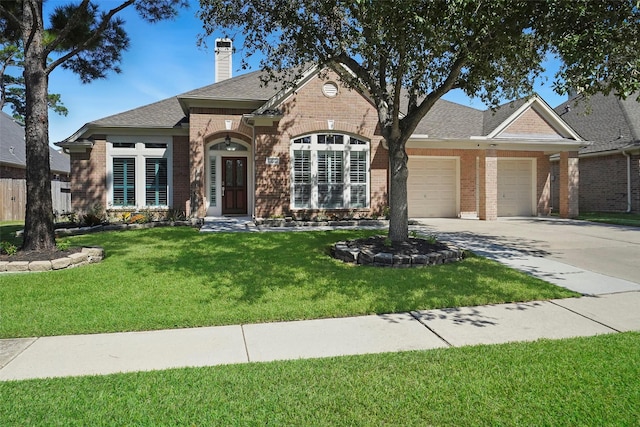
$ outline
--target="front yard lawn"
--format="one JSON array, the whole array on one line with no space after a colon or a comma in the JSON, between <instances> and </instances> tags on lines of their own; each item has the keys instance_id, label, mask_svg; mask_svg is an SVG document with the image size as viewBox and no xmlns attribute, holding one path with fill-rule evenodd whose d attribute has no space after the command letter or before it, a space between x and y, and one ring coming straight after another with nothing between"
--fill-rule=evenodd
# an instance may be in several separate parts
<instances>
[{"instance_id":1,"label":"front yard lawn","mask_svg":"<svg viewBox=\"0 0 640 427\"><path fill-rule=\"evenodd\" d=\"M640 227L640 214L626 213L600 212L592 212L590 213L580 213L578 219L595 222L606 223L618 225L622 225Z\"/></svg>"},{"instance_id":2,"label":"front yard lawn","mask_svg":"<svg viewBox=\"0 0 640 427\"><path fill-rule=\"evenodd\" d=\"M332 259L328 254L330 245L339 240L356 238L378 233L374 231L323 231L270 233L200 233L192 228L169 227L117 232L105 232L69 238L73 245L96 245L105 247L106 257L101 263L68 270L43 273L0 274L0 338L147 330L332 317L508 302L570 297L576 294L483 258L472 256L462 262L419 269L390 269L356 266Z\"/></svg>"},{"instance_id":3,"label":"front yard lawn","mask_svg":"<svg viewBox=\"0 0 640 427\"><path fill-rule=\"evenodd\" d=\"M429 426L637 426L640 422L638 407L640 398L640 333L626 333L585 338L445 349L427 351L237 365L86 377L0 382L0 421L3 426L44 425L89 426L115 425L282 426Z\"/></svg>"}]
</instances>

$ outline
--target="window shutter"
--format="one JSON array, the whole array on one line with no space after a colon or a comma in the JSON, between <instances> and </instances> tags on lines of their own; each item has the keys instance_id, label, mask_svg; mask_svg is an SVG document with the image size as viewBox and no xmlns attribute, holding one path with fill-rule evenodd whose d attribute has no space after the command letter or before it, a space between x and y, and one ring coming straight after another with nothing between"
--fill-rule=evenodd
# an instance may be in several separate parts
<instances>
[{"instance_id":1,"label":"window shutter","mask_svg":"<svg viewBox=\"0 0 640 427\"><path fill-rule=\"evenodd\" d=\"M294 153L293 169L294 193L294 207L301 208L311 208L311 151L297 150Z\"/></svg>"},{"instance_id":2,"label":"window shutter","mask_svg":"<svg viewBox=\"0 0 640 427\"><path fill-rule=\"evenodd\" d=\"M318 207L323 208L341 208L344 204L343 196L344 192L343 159L343 151L318 151Z\"/></svg>"},{"instance_id":3,"label":"window shutter","mask_svg":"<svg viewBox=\"0 0 640 427\"><path fill-rule=\"evenodd\" d=\"M355 208L362 208L367 206L367 196L366 192L367 186L367 172L366 151L352 151L350 154L350 189L351 193L350 198L350 207Z\"/></svg>"},{"instance_id":4,"label":"window shutter","mask_svg":"<svg viewBox=\"0 0 640 427\"><path fill-rule=\"evenodd\" d=\"M145 204L148 206L162 206L167 205L167 158L147 158L145 165L145 179L146 185Z\"/></svg>"},{"instance_id":5,"label":"window shutter","mask_svg":"<svg viewBox=\"0 0 640 427\"><path fill-rule=\"evenodd\" d=\"M135 206L135 158L113 158L113 204L116 206Z\"/></svg>"}]
</instances>

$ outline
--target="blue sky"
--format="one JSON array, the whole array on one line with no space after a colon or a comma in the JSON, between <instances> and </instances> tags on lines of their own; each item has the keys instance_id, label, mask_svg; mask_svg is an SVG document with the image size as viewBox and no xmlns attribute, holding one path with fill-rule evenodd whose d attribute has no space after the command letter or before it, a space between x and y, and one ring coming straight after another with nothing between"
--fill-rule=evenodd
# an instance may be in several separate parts
<instances>
[{"instance_id":1,"label":"blue sky","mask_svg":"<svg viewBox=\"0 0 640 427\"><path fill-rule=\"evenodd\" d=\"M89 84L82 84L77 76L59 67L50 76L49 85L50 93L60 93L69 113L66 117L50 112L50 143L63 140L82 127L85 123L174 96L187 91L214 83L214 61L213 40L226 34L222 30L208 38L208 47L197 47L198 35L202 33L202 23L195 17L197 5L195 1L190 9L183 9L176 20L150 24L140 19L133 9L123 11L120 16L126 21L125 27L130 37L130 49L124 53L121 65L122 74L110 73L107 79L95 81ZM553 108L567 99L552 92L549 82L543 86L537 85L537 91ZM466 98L462 93L453 92L444 97L449 100L477 108L485 108L479 101ZM236 53L233 58L233 74L237 75L246 72L239 69L242 57L241 40L235 38ZM51 8L63 0L48 0L44 8ZM551 62L550 70L555 68Z\"/></svg>"}]
</instances>

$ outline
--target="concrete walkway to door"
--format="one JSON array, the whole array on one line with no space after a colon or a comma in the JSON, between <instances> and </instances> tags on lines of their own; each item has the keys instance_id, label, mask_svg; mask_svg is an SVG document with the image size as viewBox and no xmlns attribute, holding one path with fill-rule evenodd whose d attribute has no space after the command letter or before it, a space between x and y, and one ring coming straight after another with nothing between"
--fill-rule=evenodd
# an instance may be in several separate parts
<instances>
[{"instance_id":1,"label":"concrete walkway to door","mask_svg":"<svg viewBox=\"0 0 640 427\"><path fill-rule=\"evenodd\" d=\"M416 220L420 224L409 227L417 232L436 235L440 240L452 242L480 254L553 283L587 295L595 295L640 290L640 228L602 224L583 221L541 217L525 217L521 218L501 218L496 221L482 221L470 219L426 219Z\"/></svg>"}]
</instances>

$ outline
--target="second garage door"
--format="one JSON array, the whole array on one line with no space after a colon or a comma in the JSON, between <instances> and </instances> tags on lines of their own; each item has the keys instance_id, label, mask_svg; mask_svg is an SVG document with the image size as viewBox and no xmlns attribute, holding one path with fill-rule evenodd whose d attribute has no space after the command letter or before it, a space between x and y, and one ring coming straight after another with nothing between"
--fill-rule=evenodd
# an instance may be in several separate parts
<instances>
[{"instance_id":1,"label":"second garage door","mask_svg":"<svg viewBox=\"0 0 640 427\"><path fill-rule=\"evenodd\" d=\"M408 166L409 170L408 187L408 211L409 217L416 218L439 217L457 217L457 178L458 174L457 167L457 159L453 158L444 159L440 158L416 157L409 157Z\"/></svg>"},{"instance_id":2,"label":"second garage door","mask_svg":"<svg viewBox=\"0 0 640 427\"><path fill-rule=\"evenodd\" d=\"M524 160L516 159L498 159L498 216L530 216L534 214L533 209L533 161L529 159Z\"/></svg>"}]
</instances>

